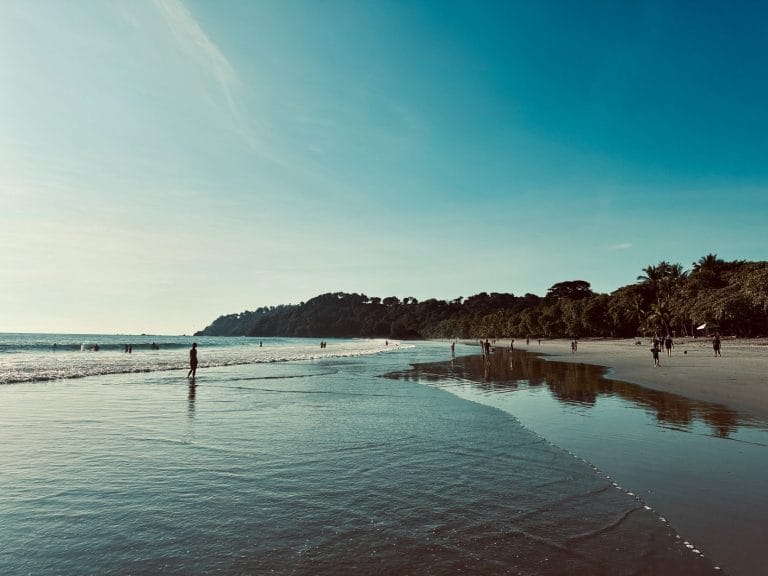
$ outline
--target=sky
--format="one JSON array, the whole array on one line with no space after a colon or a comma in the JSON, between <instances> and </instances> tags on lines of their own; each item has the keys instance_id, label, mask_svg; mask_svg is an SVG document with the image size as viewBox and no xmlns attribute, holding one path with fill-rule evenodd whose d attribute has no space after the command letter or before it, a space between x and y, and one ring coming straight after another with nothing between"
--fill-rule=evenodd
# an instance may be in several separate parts
<instances>
[{"instance_id":1,"label":"sky","mask_svg":"<svg viewBox=\"0 0 768 576\"><path fill-rule=\"evenodd\" d=\"M764 2L587 1L207 0L0 0L0 332L191 334L221 315L281 304L297 304L325 292L358 292L371 296L452 299L485 292L543 295L556 282L579 279L606 293L637 280L643 268L665 260L689 267L708 252L727 260L768 260L765 229L768 209L768 7Z\"/></svg>"}]
</instances>

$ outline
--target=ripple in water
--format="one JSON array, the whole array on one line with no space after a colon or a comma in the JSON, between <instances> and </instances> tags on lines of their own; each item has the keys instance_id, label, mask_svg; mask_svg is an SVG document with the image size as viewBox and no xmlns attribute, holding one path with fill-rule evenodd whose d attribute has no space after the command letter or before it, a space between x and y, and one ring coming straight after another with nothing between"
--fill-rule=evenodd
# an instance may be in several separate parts
<instances>
[{"instance_id":1,"label":"ripple in water","mask_svg":"<svg viewBox=\"0 0 768 576\"><path fill-rule=\"evenodd\" d=\"M0 388L0 465L3 471L0 499L0 574L283 574L287 575L388 574L715 574L713 563L688 549L667 524L588 465L534 435L505 413L405 379L383 379L379 375L436 353L428 344L415 351L353 359L336 358L288 364L290 378L270 380L269 390L260 389L275 365L221 367L204 372L194 388L172 373L114 375L59 382L16 385Z\"/></svg>"}]
</instances>

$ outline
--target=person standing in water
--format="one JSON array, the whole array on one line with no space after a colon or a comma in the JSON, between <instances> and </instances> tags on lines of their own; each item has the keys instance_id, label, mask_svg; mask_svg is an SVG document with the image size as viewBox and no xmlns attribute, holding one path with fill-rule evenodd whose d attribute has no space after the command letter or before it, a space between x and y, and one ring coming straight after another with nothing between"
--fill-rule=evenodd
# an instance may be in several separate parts
<instances>
[{"instance_id":1,"label":"person standing in water","mask_svg":"<svg viewBox=\"0 0 768 576\"><path fill-rule=\"evenodd\" d=\"M190 377L195 378L198 363L197 354L197 344L193 343L189 353L190 369L187 376L189 379Z\"/></svg>"}]
</instances>

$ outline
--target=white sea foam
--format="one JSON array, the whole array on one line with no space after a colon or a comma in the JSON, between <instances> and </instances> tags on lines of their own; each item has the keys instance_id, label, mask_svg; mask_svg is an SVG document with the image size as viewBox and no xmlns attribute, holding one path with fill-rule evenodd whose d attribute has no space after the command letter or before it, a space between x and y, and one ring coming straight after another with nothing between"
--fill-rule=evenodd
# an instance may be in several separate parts
<instances>
[{"instance_id":1,"label":"white sea foam","mask_svg":"<svg viewBox=\"0 0 768 576\"><path fill-rule=\"evenodd\" d=\"M369 355L393 351L412 346L400 342L381 339L361 339L327 340L327 347L320 347L318 339L197 338L187 337L168 338L109 336L60 336L55 351L53 345L57 339L51 335L21 338L17 335L0 335L0 379L0 384L75 378L95 375L180 370L188 368L188 350L193 340L198 342L199 369L235 365L312 360ZM131 343L132 353L125 353L126 343ZM159 350L150 346L158 340ZM98 343L100 351L93 351Z\"/></svg>"}]
</instances>

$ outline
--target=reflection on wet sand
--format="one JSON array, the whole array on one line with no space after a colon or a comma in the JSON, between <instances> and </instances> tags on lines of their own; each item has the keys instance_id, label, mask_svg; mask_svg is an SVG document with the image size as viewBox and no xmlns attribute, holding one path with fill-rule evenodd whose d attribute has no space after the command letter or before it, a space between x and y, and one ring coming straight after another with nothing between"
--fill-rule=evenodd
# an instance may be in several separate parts
<instances>
[{"instance_id":1,"label":"reflection on wet sand","mask_svg":"<svg viewBox=\"0 0 768 576\"><path fill-rule=\"evenodd\" d=\"M188 399L188 416L193 417L195 413L196 387L195 379L193 378L189 380Z\"/></svg>"},{"instance_id":2,"label":"reflection on wet sand","mask_svg":"<svg viewBox=\"0 0 768 576\"><path fill-rule=\"evenodd\" d=\"M478 355L454 358L450 361L412 366L412 370L390 374L389 377L435 383L453 380L471 381L487 392L509 392L521 387L547 387L554 398L563 403L588 407L594 406L600 396L617 396L632 402L653 414L661 424L687 429L698 420L710 426L716 436L726 438L740 426L750 425L750 421L724 406L694 401L677 395L649 389L636 385L609 379L603 376L606 369L591 365L546 361L525 352L496 349L488 358Z\"/></svg>"}]
</instances>

